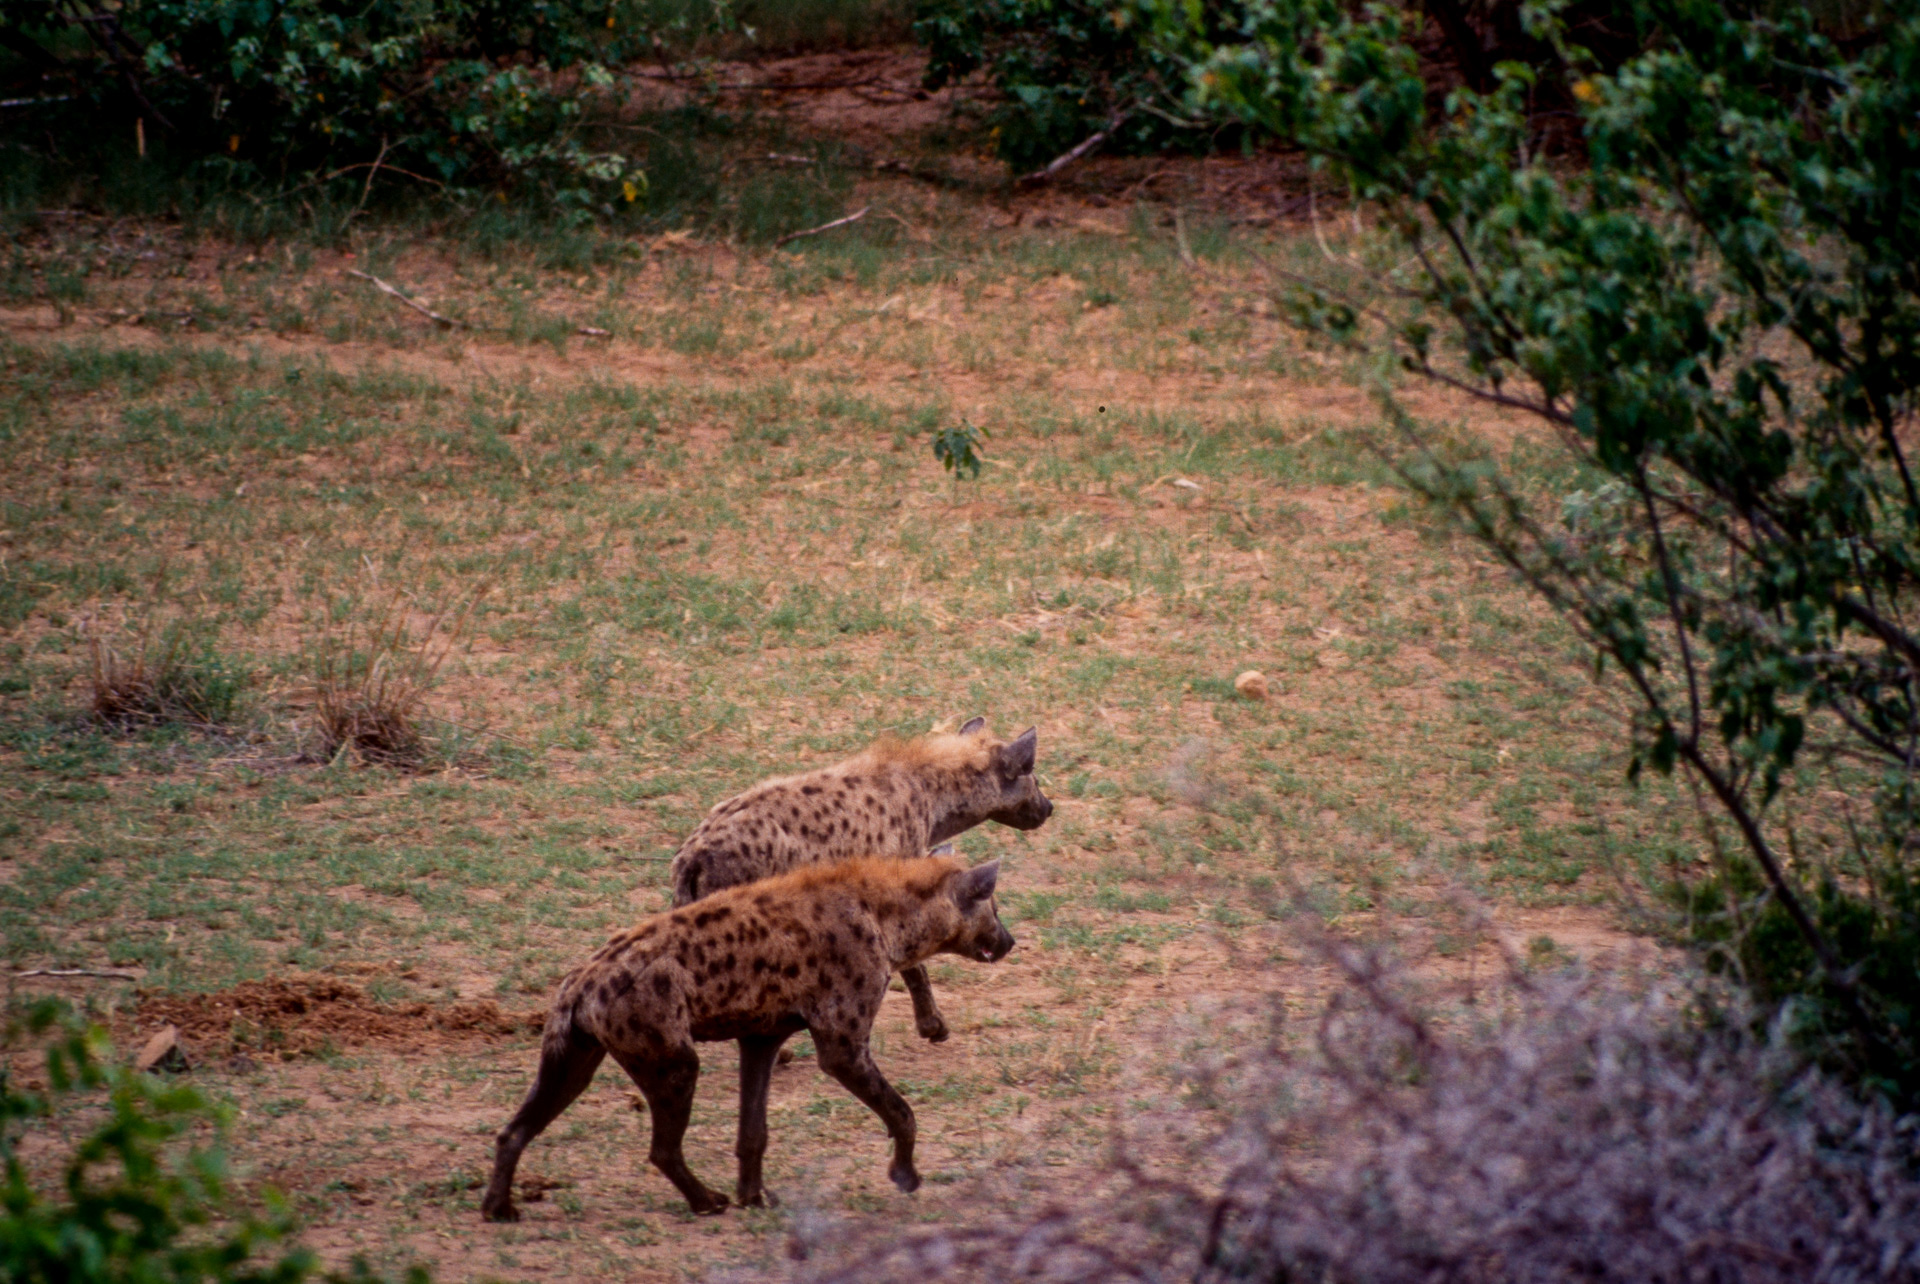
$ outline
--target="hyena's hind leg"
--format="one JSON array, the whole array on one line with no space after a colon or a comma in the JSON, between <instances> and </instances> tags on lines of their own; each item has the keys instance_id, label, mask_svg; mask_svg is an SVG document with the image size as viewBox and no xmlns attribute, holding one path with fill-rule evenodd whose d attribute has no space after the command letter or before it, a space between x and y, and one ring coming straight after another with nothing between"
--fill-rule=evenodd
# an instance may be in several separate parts
<instances>
[{"instance_id":1,"label":"hyena's hind leg","mask_svg":"<svg viewBox=\"0 0 1920 1284\"><path fill-rule=\"evenodd\" d=\"M645 1051L614 1049L612 1054L646 1097L653 1129L648 1159L682 1192L694 1214L720 1214L729 1204L726 1196L704 1185L687 1166L682 1148L691 1113L701 1063L691 1040L670 1044L661 1041Z\"/></svg>"},{"instance_id":2,"label":"hyena's hind leg","mask_svg":"<svg viewBox=\"0 0 1920 1284\"><path fill-rule=\"evenodd\" d=\"M767 1109L771 1075L778 1056L785 1053L784 1042L794 1030L805 1027L795 1018L790 1027L771 1034L740 1038L740 1105L736 1149L738 1172L735 1199L742 1207L770 1207L779 1202L765 1188L763 1180L763 1161L768 1142Z\"/></svg>"},{"instance_id":3,"label":"hyena's hind leg","mask_svg":"<svg viewBox=\"0 0 1920 1284\"><path fill-rule=\"evenodd\" d=\"M531 1140L545 1130L589 1085L607 1050L597 1041L575 1028L570 1017L551 1019L543 1036L541 1058L536 1077L520 1109L496 1137L496 1164L480 1210L487 1221L512 1222L520 1217L513 1201L512 1184L520 1156Z\"/></svg>"}]
</instances>

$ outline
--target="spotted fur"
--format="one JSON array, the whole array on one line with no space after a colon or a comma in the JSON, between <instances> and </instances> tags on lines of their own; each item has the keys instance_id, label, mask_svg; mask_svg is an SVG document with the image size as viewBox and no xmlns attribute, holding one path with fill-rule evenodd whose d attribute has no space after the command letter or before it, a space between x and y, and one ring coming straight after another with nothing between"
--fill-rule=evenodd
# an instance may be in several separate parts
<instances>
[{"instance_id":1,"label":"spotted fur","mask_svg":"<svg viewBox=\"0 0 1920 1284\"><path fill-rule=\"evenodd\" d=\"M678 850L671 867L675 906L688 905L711 893L811 865L870 855L912 858L986 820L1029 831L1044 823L1053 810L1034 778L1037 731L1031 728L1010 742L998 741L976 717L955 733L880 742L848 760L820 770L768 780L714 807ZM913 967L901 973L913 998L917 1031L937 1043L949 1037L923 968Z\"/></svg>"},{"instance_id":2,"label":"spotted fur","mask_svg":"<svg viewBox=\"0 0 1920 1284\"><path fill-rule=\"evenodd\" d=\"M644 1093L652 1119L651 1162L678 1187L695 1213L717 1213L729 1203L690 1172L681 1150L699 1072L696 1042L737 1039L742 1047L737 1199L743 1207L768 1203L762 1180L768 1080L780 1045L797 1030L810 1030L821 1067L879 1115L895 1142L890 1177L905 1192L920 1184L912 1159L916 1132L912 1109L879 1072L868 1048L871 1028L892 973L943 952L990 963L1003 958L1015 942L998 918L994 897L998 861L969 870L956 859L868 858L809 868L713 894L695 905L667 911L617 935L561 982L545 1025L539 1071L523 1105L497 1138L496 1163L481 1209L488 1220L517 1220L511 1185L521 1153L584 1089L609 1052Z\"/></svg>"}]
</instances>

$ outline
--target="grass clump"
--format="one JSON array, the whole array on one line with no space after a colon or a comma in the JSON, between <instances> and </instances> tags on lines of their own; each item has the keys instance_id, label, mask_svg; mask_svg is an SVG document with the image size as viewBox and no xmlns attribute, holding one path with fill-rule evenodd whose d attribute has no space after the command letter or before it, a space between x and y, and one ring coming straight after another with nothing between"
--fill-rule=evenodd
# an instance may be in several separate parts
<instances>
[{"instance_id":1,"label":"grass clump","mask_svg":"<svg viewBox=\"0 0 1920 1284\"><path fill-rule=\"evenodd\" d=\"M88 677L90 717L106 727L129 729L175 725L216 732L226 731L237 715L251 677L246 668L219 654L203 631L178 621L160 626L148 625L123 647L98 631L88 633Z\"/></svg>"},{"instance_id":2,"label":"grass clump","mask_svg":"<svg viewBox=\"0 0 1920 1284\"><path fill-rule=\"evenodd\" d=\"M331 763L343 758L398 769L419 769L433 756L433 742L426 725L437 720L426 705L446 659L458 643L477 597L451 621L445 609L428 616L416 630L411 614L412 601L395 592L366 624L355 620L338 640L329 639L310 651L310 666L315 680L314 729L317 737L316 756Z\"/></svg>"}]
</instances>

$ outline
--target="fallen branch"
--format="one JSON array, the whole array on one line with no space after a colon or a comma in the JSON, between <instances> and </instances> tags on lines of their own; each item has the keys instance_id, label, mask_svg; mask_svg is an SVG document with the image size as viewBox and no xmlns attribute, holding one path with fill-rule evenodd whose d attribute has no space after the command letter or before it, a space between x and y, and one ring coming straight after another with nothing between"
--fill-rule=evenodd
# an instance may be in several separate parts
<instances>
[{"instance_id":1,"label":"fallen branch","mask_svg":"<svg viewBox=\"0 0 1920 1284\"><path fill-rule=\"evenodd\" d=\"M470 328L467 323L440 314L407 295L392 285L374 275L353 268L345 269L349 275L366 280L388 295L439 324L451 328Z\"/></svg>"},{"instance_id":2,"label":"fallen branch","mask_svg":"<svg viewBox=\"0 0 1920 1284\"><path fill-rule=\"evenodd\" d=\"M96 978L130 980L136 981L143 979L143 974L124 970L66 969L32 969L11 974L16 979L43 977L66 978Z\"/></svg>"},{"instance_id":3,"label":"fallen branch","mask_svg":"<svg viewBox=\"0 0 1920 1284\"><path fill-rule=\"evenodd\" d=\"M478 331L501 328L472 323L445 316L429 308L382 279L358 269L349 268L345 271L350 275L370 282L383 292L439 324L451 328L460 328ZM611 331L600 327L582 325L575 327L575 333L584 337L611 338Z\"/></svg>"},{"instance_id":4,"label":"fallen branch","mask_svg":"<svg viewBox=\"0 0 1920 1284\"><path fill-rule=\"evenodd\" d=\"M849 225L862 219L872 209L869 205L852 214L809 229L793 232L779 238L774 244L776 249L792 241L821 234L834 229Z\"/></svg>"},{"instance_id":5,"label":"fallen branch","mask_svg":"<svg viewBox=\"0 0 1920 1284\"><path fill-rule=\"evenodd\" d=\"M1048 181L1063 169L1095 150L1109 138L1130 115L1131 111L1125 111L1112 118L1106 126L1090 135L1070 150L1057 157L1044 167L1019 178L1017 182L1022 186L1030 186Z\"/></svg>"}]
</instances>

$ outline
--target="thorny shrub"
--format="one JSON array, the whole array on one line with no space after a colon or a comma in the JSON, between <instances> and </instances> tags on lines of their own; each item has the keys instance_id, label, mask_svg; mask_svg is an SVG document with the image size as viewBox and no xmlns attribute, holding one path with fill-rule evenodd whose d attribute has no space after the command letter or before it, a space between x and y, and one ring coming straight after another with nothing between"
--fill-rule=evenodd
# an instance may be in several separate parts
<instances>
[{"instance_id":1,"label":"thorny shrub","mask_svg":"<svg viewBox=\"0 0 1920 1284\"><path fill-rule=\"evenodd\" d=\"M1919 1120L1861 1100L1808 1064L1783 1036L1755 1037L1748 1022L1702 1022L1691 1008L1701 993L1637 992L1587 973L1529 977L1515 965L1505 987L1441 1018L1388 955L1322 938L1317 947L1343 981L1305 1042L1274 1022L1271 1037L1186 1071L1185 1093L1231 1121L1198 1152L1200 1180L1164 1177L1165 1138L1151 1149L1118 1142L1120 1186L1019 1216L913 1234L806 1268L814 1284L876 1284L937 1279L1027 1279L1084 1284L1122 1279L1315 1281L1330 1284L1527 1284L1547 1280L1818 1282L1920 1280ZM1203 1114L1170 1127L1197 1131Z\"/></svg>"},{"instance_id":2,"label":"thorny shrub","mask_svg":"<svg viewBox=\"0 0 1920 1284\"><path fill-rule=\"evenodd\" d=\"M1595 676L1615 673L1633 706L1628 771L1678 772L1701 800L1706 859L1648 872L1680 909L1676 925L1835 1071L1906 1110L1920 1109L1920 490L1910 455L1920 397L1920 137L1920 13L1913 4L1864 7L1858 28L1839 40L1805 8L1725 5L1715 0L1639 0L1616 9L1642 53L1612 66L1575 42L1553 2L1528 7L1542 65L1503 64L1486 94L1463 89L1435 114L1411 44L1411 12L1321 0L1252 0L1244 30L1218 41L1171 0L1156 0L1162 35L1189 48L1196 96L1300 144L1379 213L1379 259L1339 282L1291 280L1285 298L1300 325L1349 351L1534 419L1560 450L1548 469L1476 446L1396 409L1399 433L1378 441L1406 483L1505 564L1580 635ZM1548 74L1571 86L1588 164L1572 168L1542 158L1529 103Z\"/></svg>"}]
</instances>

